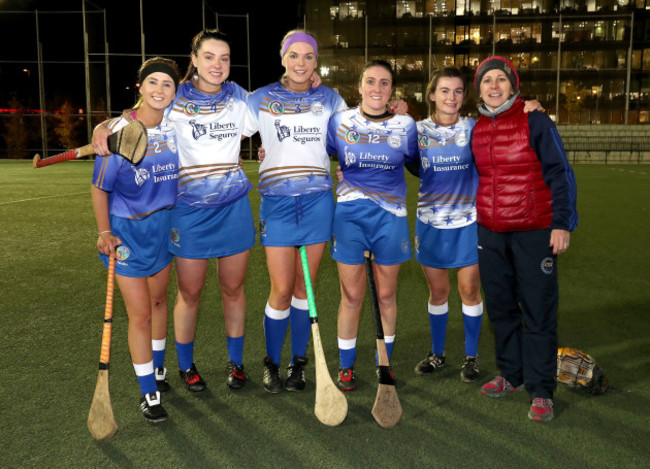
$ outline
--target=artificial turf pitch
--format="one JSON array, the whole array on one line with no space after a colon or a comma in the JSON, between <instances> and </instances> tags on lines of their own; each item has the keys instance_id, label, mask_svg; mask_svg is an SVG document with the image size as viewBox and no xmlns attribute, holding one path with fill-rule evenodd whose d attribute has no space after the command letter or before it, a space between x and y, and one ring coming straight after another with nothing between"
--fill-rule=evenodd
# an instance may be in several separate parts
<instances>
[{"instance_id":1,"label":"artificial turf pitch","mask_svg":"<svg viewBox=\"0 0 650 469\"><path fill-rule=\"evenodd\" d=\"M259 244L252 250L246 282L248 309L244 363L250 381L242 391L233 392L225 386L226 343L214 262L202 297L194 360L208 384L208 391L192 395L183 388L177 375L171 310L166 360L172 389L163 399L170 420L154 427L143 419L139 410L139 391L126 344L127 320L121 296L116 292L110 377L112 403L119 430L110 442L95 442L85 426L96 378L105 298L106 272L96 257L96 229L90 197L91 162L72 162L36 170L27 161L1 161L0 169L0 468L136 468L215 467L296 468L419 467L628 468L649 467L648 440L650 433L650 247L650 170L649 166L577 165L579 225L571 240L571 249L559 259L561 293L559 319L559 344L587 351L602 365L616 392L596 397L560 386L555 396L555 419L547 425L527 420L528 396L522 392L497 400L480 395L480 386L496 375L492 334L486 314L479 349L481 377L477 383L463 384L458 374L463 357L463 333L458 296L452 287L445 368L427 377L417 377L412 369L430 350L426 283L415 259L404 264L399 278L397 339L391 362L405 416L393 430L380 429L369 414L376 394L373 323L368 302L362 316L357 364L358 390L346 394L350 405L347 419L338 427L323 426L314 416L314 365L307 366L307 389L301 393L266 394L261 384L264 343L261 319L270 286L263 254ZM336 321L339 293L335 263L326 252L315 289L322 338L331 374L338 370ZM407 174L411 228L417 195L417 181ZM244 164L254 187L257 182L257 163ZM260 199L255 189L249 193L256 218ZM175 277L169 287L169 303L174 304ZM283 368L291 354L287 341L283 354Z\"/></svg>"}]
</instances>

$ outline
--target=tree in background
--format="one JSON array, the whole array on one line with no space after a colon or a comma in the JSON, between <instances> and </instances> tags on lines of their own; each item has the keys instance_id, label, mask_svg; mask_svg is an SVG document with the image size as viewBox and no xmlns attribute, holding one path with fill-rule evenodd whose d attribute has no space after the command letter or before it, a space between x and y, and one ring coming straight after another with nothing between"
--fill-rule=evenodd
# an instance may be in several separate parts
<instances>
[{"instance_id":1,"label":"tree in background","mask_svg":"<svg viewBox=\"0 0 650 469\"><path fill-rule=\"evenodd\" d=\"M58 113L55 115L56 123L54 130L59 140L59 142L64 149L72 149L79 146L80 136L80 132L84 122L82 118L80 118L73 106L67 101L65 101Z\"/></svg>"},{"instance_id":2,"label":"tree in background","mask_svg":"<svg viewBox=\"0 0 650 469\"><path fill-rule=\"evenodd\" d=\"M585 88L577 84L570 80L566 85L564 90L564 94L566 98L566 108L570 111L577 111L583 108L585 99L589 98L591 94L591 90Z\"/></svg>"},{"instance_id":3,"label":"tree in background","mask_svg":"<svg viewBox=\"0 0 650 469\"><path fill-rule=\"evenodd\" d=\"M10 109L15 110L6 117L4 124L4 138L6 145L8 158L18 159L28 157L28 152L27 148L29 137L29 132L25 124L24 107L22 103L15 96L10 99L8 104Z\"/></svg>"}]
</instances>

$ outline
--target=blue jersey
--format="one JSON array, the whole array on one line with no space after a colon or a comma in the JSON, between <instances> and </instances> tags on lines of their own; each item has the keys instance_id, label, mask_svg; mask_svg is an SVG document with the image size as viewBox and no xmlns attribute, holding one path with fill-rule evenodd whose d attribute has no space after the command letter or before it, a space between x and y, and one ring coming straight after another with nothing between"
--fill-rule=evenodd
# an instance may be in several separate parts
<instances>
[{"instance_id":1,"label":"blue jersey","mask_svg":"<svg viewBox=\"0 0 650 469\"><path fill-rule=\"evenodd\" d=\"M330 173L330 162L326 149L326 136L328 122L332 113L348 108L340 95L330 88L322 86L300 93L289 91L279 82L257 89L248 99L249 114L256 123L266 155L260 167L259 190L263 196L296 196L331 190L333 183Z\"/></svg>"},{"instance_id":2,"label":"blue jersey","mask_svg":"<svg viewBox=\"0 0 650 469\"><path fill-rule=\"evenodd\" d=\"M147 151L144 158L138 165L134 165L120 155L112 154L106 157L97 157L95 160L92 183L99 189L108 192L109 215L129 219L141 219L161 209L173 206L177 196L178 158L175 137L171 124L165 119L157 128L147 129L148 139ZM109 128L114 132L125 126L128 121L123 118L119 118L109 123Z\"/></svg>"},{"instance_id":3,"label":"blue jersey","mask_svg":"<svg viewBox=\"0 0 650 469\"><path fill-rule=\"evenodd\" d=\"M337 186L337 202L343 202L363 198L372 200L384 209L398 216L406 216L406 183L404 177L404 162L418 159L417 132L415 123L409 115L397 115L383 122L371 121L362 116L358 108L336 113L330 121L328 135L328 152L337 154L345 180Z\"/></svg>"},{"instance_id":4,"label":"blue jersey","mask_svg":"<svg viewBox=\"0 0 650 469\"><path fill-rule=\"evenodd\" d=\"M205 208L218 208L229 204L245 196L252 187L244 172L239 166L239 160L242 136L250 136L255 132L247 120L247 93L244 89L232 82L222 83L222 90L216 94L205 94L197 90L190 81L179 84L175 99L171 105L168 115L174 126L178 140L180 165L178 185L178 198L188 205Z\"/></svg>"},{"instance_id":5,"label":"blue jersey","mask_svg":"<svg viewBox=\"0 0 650 469\"><path fill-rule=\"evenodd\" d=\"M476 120L464 117L460 117L457 123L449 127L439 126L429 118L418 122L418 142L420 150L420 176L421 180L417 216L421 222L439 229L451 229L463 227L476 222L476 195L478 184L478 174L474 164L470 144L470 135Z\"/></svg>"}]
</instances>

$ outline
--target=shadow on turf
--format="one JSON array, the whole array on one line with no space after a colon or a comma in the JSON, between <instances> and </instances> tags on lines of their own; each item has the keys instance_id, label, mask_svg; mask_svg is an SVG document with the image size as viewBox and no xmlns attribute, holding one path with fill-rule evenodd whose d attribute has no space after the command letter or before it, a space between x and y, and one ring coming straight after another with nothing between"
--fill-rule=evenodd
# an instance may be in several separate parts
<instances>
[{"instance_id":1,"label":"shadow on turf","mask_svg":"<svg viewBox=\"0 0 650 469\"><path fill-rule=\"evenodd\" d=\"M227 389L225 383L215 382L213 388L197 394L190 394L182 388L176 393L167 396L166 401L169 405L171 425L161 427L170 447L183 459L190 453L197 467L213 467L216 458L224 467L267 467L269 462L277 459L277 448L283 447L282 460L299 460L304 456L299 449L291 449L278 437L277 429L293 425L293 430L298 431L302 425L310 426L317 425L322 426L313 414L313 393L308 389L301 393L289 393L285 391L276 395L269 394L263 388L261 384L249 379L244 389L235 391ZM205 446L191 438L181 426L172 423L175 415L178 421L188 421L207 439L212 442L210 454L201 453L200 448ZM239 410L238 402L240 398L258 400L259 404L253 413L246 414ZM242 448L257 448L253 451L241 451ZM223 386L225 393L214 386ZM264 419L259 418L259 413L264 414ZM250 410L250 403L244 407Z\"/></svg>"},{"instance_id":2,"label":"shadow on turf","mask_svg":"<svg viewBox=\"0 0 650 469\"><path fill-rule=\"evenodd\" d=\"M101 450L105 457L114 463L116 467L128 469L133 468L140 467L139 463L134 463L127 457L125 453L119 450L109 441L95 441L96 446Z\"/></svg>"}]
</instances>

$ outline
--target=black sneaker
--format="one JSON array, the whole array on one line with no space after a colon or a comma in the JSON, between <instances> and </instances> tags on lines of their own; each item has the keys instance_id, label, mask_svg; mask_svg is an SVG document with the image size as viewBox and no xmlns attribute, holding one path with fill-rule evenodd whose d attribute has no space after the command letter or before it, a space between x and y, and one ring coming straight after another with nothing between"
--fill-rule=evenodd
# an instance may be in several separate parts
<instances>
[{"instance_id":1,"label":"black sneaker","mask_svg":"<svg viewBox=\"0 0 650 469\"><path fill-rule=\"evenodd\" d=\"M305 387L306 383L304 373L304 367L308 362L308 358L294 355L293 360L293 364L289 365L287 369L287 379L285 385L286 391L302 391Z\"/></svg>"},{"instance_id":2,"label":"black sneaker","mask_svg":"<svg viewBox=\"0 0 650 469\"><path fill-rule=\"evenodd\" d=\"M163 368L156 367L154 373L155 378L158 391L162 393L167 392L170 388L169 384L166 378L167 370L164 366Z\"/></svg>"},{"instance_id":3,"label":"black sneaker","mask_svg":"<svg viewBox=\"0 0 650 469\"><path fill-rule=\"evenodd\" d=\"M436 355L430 352L425 359L424 359L416 365L415 370L416 374L421 375L430 374L444 366L445 366L445 355Z\"/></svg>"},{"instance_id":4,"label":"black sneaker","mask_svg":"<svg viewBox=\"0 0 650 469\"><path fill-rule=\"evenodd\" d=\"M155 423L161 422L166 420L168 415L161 403L160 393L158 390L157 392L149 393L142 396L140 405L143 416L150 422Z\"/></svg>"},{"instance_id":5,"label":"black sneaker","mask_svg":"<svg viewBox=\"0 0 650 469\"><path fill-rule=\"evenodd\" d=\"M198 372L193 362L191 369L184 371L179 369L179 374L185 385L188 390L192 392L199 392L205 390L206 384L201 377Z\"/></svg>"},{"instance_id":6,"label":"black sneaker","mask_svg":"<svg viewBox=\"0 0 650 469\"><path fill-rule=\"evenodd\" d=\"M245 385L247 377L244 373L244 365L238 366L232 361L228 361L226 366L227 380L227 384L230 388L235 390L240 389Z\"/></svg>"},{"instance_id":7,"label":"black sneaker","mask_svg":"<svg viewBox=\"0 0 650 469\"><path fill-rule=\"evenodd\" d=\"M356 389L356 378L354 368L350 367L351 368L346 368L340 369L338 374L337 383L338 388L344 391L352 391Z\"/></svg>"},{"instance_id":8,"label":"black sneaker","mask_svg":"<svg viewBox=\"0 0 650 469\"><path fill-rule=\"evenodd\" d=\"M476 381L479 376L479 370L478 361L477 357L466 356L460 372L461 380L466 383L470 383Z\"/></svg>"},{"instance_id":9,"label":"black sneaker","mask_svg":"<svg viewBox=\"0 0 650 469\"><path fill-rule=\"evenodd\" d=\"M263 377L263 385L266 391L270 393L278 393L282 391L282 382L279 371L279 366L274 363L272 357L266 356L263 362L264 366Z\"/></svg>"}]
</instances>

